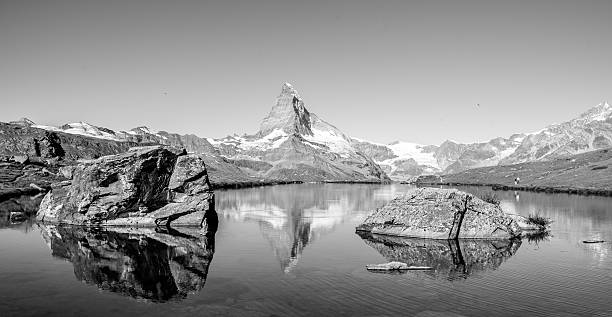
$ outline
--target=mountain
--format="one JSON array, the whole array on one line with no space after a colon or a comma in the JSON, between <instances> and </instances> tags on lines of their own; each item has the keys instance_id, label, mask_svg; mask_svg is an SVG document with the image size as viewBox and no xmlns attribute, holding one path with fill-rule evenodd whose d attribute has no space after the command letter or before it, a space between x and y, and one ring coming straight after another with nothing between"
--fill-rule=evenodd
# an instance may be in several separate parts
<instances>
[{"instance_id":1,"label":"mountain","mask_svg":"<svg viewBox=\"0 0 612 317\"><path fill-rule=\"evenodd\" d=\"M37 125L27 118L9 123L0 123L0 159L4 156L23 156L40 157L46 159L64 159L68 165L72 161L82 159L92 159L102 156L121 153L127 151L130 147L157 144L181 147L192 153L199 153L207 166L210 181L214 188L245 186L266 183L275 183L279 181L251 175L232 162L221 156L207 140L193 135L180 135L163 131L153 132L146 127L140 127L127 131L116 131L82 122L65 124L60 127Z\"/></svg>"},{"instance_id":2,"label":"mountain","mask_svg":"<svg viewBox=\"0 0 612 317\"><path fill-rule=\"evenodd\" d=\"M425 174L451 174L474 168L554 159L612 146L612 107L605 101L573 119L559 124L555 124L533 133L519 133L506 137L498 137L485 142L463 143L448 140L439 145L427 145L398 141L388 144L383 144L350 137L331 124L323 120L307 109L303 99L292 85L285 83L270 112L262 121L259 130L251 135L234 135L219 139L204 138L193 135L181 135L163 131L155 132L143 126L126 131L117 131L83 122L70 123L57 127L38 125L26 118L1 125L0 130L4 135L0 137L0 154L11 155L25 154L34 155L42 151L45 157L53 156L50 152L65 152L70 159L90 158L125 150L131 146L157 144L184 147L188 152L202 154L211 170L210 176L213 183L222 186L230 186L272 182L313 181L346 182L384 182L390 179L401 181Z\"/></svg>"},{"instance_id":3,"label":"mountain","mask_svg":"<svg viewBox=\"0 0 612 317\"><path fill-rule=\"evenodd\" d=\"M442 176L434 183L471 184L493 186L505 189L517 189L539 191L607 195L612 195L612 149L602 149L555 159L521 163L510 165L482 167ZM517 186L514 181L516 177L520 178L520 182Z\"/></svg>"},{"instance_id":4,"label":"mountain","mask_svg":"<svg viewBox=\"0 0 612 317\"><path fill-rule=\"evenodd\" d=\"M356 148L370 156L394 180L407 180L415 176L426 174L438 174L464 170L477 167L496 165L517 148L524 137L522 134L515 134L508 138L496 138L489 141L480 143L464 144L448 140L439 145L424 145L413 143L397 141L389 144L381 144L353 138L353 144Z\"/></svg>"},{"instance_id":5,"label":"mountain","mask_svg":"<svg viewBox=\"0 0 612 317\"><path fill-rule=\"evenodd\" d=\"M439 145L426 145L404 142L395 142L388 144L383 144L352 138L353 146L373 159L393 180L408 180L415 176L426 174L451 174L474 168L521 163L526 162L551 160L589 151L612 147L612 107L606 102L602 102L574 119L558 124L551 125L537 132L528 134L522 133L512 135L506 138L502 137L495 138L485 142L464 144L448 140Z\"/></svg>"},{"instance_id":6,"label":"mountain","mask_svg":"<svg viewBox=\"0 0 612 317\"><path fill-rule=\"evenodd\" d=\"M217 140L202 138L192 135L181 135L163 131L155 132L143 126L126 131L117 131L83 122L70 123L57 127L38 125L27 119L11 123L27 129L42 131L56 135L68 135L95 143L97 142L121 145L117 147L118 152L125 151L129 146L159 144L186 148L188 152L201 154L208 167L210 179L214 186L230 186L265 183L304 181L359 182L384 182L390 180L378 165L367 156L355 149L350 138L338 129L307 110L302 99L298 93L289 83L282 85L282 90L268 116L263 119L260 130L253 135L231 136ZM90 153L85 157L71 157L75 159L96 157L95 153ZM103 155L111 154L106 151Z\"/></svg>"},{"instance_id":7,"label":"mountain","mask_svg":"<svg viewBox=\"0 0 612 317\"><path fill-rule=\"evenodd\" d=\"M612 107L607 102L603 102L583 113L579 117L569 121L558 124L551 125L535 133L528 135L514 152L506 158L502 160L501 164L506 165L526 162L551 160L567 156L610 147L612 146Z\"/></svg>"},{"instance_id":8,"label":"mountain","mask_svg":"<svg viewBox=\"0 0 612 317\"><path fill-rule=\"evenodd\" d=\"M152 132L147 126L142 126L126 131L116 131L106 128L97 126L84 122L69 123L58 127L39 125L34 124L31 120L23 119L20 121L34 128L38 128L50 131L66 133L107 140L122 142L132 142L140 144L158 144L181 147L185 148L188 152L195 153L214 152L214 148L205 138L201 138L191 134L187 135L181 135L174 133L169 133L164 131Z\"/></svg>"},{"instance_id":9,"label":"mountain","mask_svg":"<svg viewBox=\"0 0 612 317\"><path fill-rule=\"evenodd\" d=\"M284 180L358 182L373 182L390 181L384 171L369 157L354 147L351 138L307 109L302 98L290 83L285 83L270 112L262 121L259 131L252 135L230 136L220 139L208 139L218 152L237 163L242 161L251 162L253 171L265 177Z\"/></svg>"}]
</instances>

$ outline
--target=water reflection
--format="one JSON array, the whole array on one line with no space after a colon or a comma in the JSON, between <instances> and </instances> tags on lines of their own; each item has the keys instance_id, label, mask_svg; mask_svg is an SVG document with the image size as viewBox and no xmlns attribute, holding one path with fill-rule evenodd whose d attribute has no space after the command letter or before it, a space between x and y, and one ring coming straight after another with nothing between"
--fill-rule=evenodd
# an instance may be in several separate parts
<instances>
[{"instance_id":1,"label":"water reflection","mask_svg":"<svg viewBox=\"0 0 612 317\"><path fill-rule=\"evenodd\" d=\"M178 229L114 228L105 229L44 225L39 225L44 239L50 248L53 256L72 262L76 279L96 286L100 289L135 298L151 300L157 302L184 298L189 293L196 292L202 288L206 281L208 270L214 251L214 233L203 233L195 229L182 228Z\"/></svg>"},{"instance_id":2,"label":"water reflection","mask_svg":"<svg viewBox=\"0 0 612 317\"><path fill-rule=\"evenodd\" d=\"M518 200L512 191L494 191L495 195L501 200L501 206L504 211L526 216L530 214L539 214L553 221L551 230L555 237L562 239L585 250L596 262L603 263L607 261L612 251L612 243L591 246L582 244L582 240L599 240L612 241L612 205L609 197L587 196L564 194L555 194L524 192L520 192L520 200ZM488 187L463 186L459 189L478 195L493 191Z\"/></svg>"},{"instance_id":3,"label":"water reflection","mask_svg":"<svg viewBox=\"0 0 612 317\"><path fill-rule=\"evenodd\" d=\"M361 217L365 214L383 205L397 195L407 191L411 187L405 186L358 184L347 185L331 184L300 184L222 191L216 192L216 209L220 216L239 221L252 221L258 223L261 234L269 243L280 264L281 268L285 273L289 273L297 264L304 249L307 245L317 240L321 235L333 231L336 226L356 217Z\"/></svg>"},{"instance_id":4,"label":"water reflection","mask_svg":"<svg viewBox=\"0 0 612 317\"><path fill-rule=\"evenodd\" d=\"M36 196L21 196L0 201L0 228L8 228L20 230L26 232L31 231L33 222L32 216L36 214L41 201L44 195L38 195Z\"/></svg>"},{"instance_id":5,"label":"water reflection","mask_svg":"<svg viewBox=\"0 0 612 317\"><path fill-rule=\"evenodd\" d=\"M465 279L480 272L497 269L500 265L517 252L521 244L521 240L477 240L473 239L441 240L393 237L360 232L356 233L363 239L366 244L375 249L388 261L398 261L417 266L430 266L433 270L419 272L416 274L426 274L435 278L442 278L450 280Z\"/></svg>"}]
</instances>

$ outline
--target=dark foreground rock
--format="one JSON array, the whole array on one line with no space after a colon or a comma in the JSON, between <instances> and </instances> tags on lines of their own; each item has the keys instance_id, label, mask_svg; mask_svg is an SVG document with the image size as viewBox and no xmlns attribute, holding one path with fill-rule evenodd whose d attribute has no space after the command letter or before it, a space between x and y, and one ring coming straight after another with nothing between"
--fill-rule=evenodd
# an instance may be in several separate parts
<instances>
[{"instance_id":1,"label":"dark foreground rock","mask_svg":"<svg viewBox=\"0 0 612 317\"><path fill-rule=\"evenodd\" d=\"M464 279L479 273L497 269L500 265L517 252L521 244L521 239L505 240L477 240L473 239L441 240L397 237L378 235L373 235L369 233L358 233L367 244L379 252L386 260L403 262L410 266L424 266L433 268L422 273L433 277L452 280L459 279Z\"/></svg>"},{"instance_id":2,"label":"dark foreground rock","mask_svg":"<svg viewBox=\"0 0 612 317\"><path fill-rule=\"evenodd\" d=\"M80 281L96 286L100 289L130 297L161 302L169 300L179 300L203 288L205 284L209 267L214 251L214 232L204 232L196 229L184 228L177 230L170 228L165 229L131 228L111 228L99 229L84 227L47 225L43 224L39 226L44 239L50 247L53 256L70 261L74 267L75 278Z\"/></svg>"},{"instance_id":3,"label":"dark foreground rock","mask_svg":"<svg viewBox=\"0 0 612 317\"><path fill-rule=\"evenodd\" d=\"M133 148L124 153L107 156L94 160L83 162L64 172L71 180L54 184L51 191L43 198L36 219L46 222L82 225L125 226L194 225L208 225L207 221L216 219L214 208L214 196L209 183L204 162L197 155L186 155L185 153L161 146Z\"/></svg>"},{"instance_id":4,"label":"dark foreground rock","mask_svg":"<svg viewBox=\"0 0 612 317\"><path fill-rule=\"evenodd\" d=\"M454 189L419 188L393 200L383 207L370 214L357 229L359 231L398 236L440 239L476 238L481 239L510 239L521 235L521 229L514 219L503 212L498 206L486 202L470 194Z\"/></svg>"}]
</instances>

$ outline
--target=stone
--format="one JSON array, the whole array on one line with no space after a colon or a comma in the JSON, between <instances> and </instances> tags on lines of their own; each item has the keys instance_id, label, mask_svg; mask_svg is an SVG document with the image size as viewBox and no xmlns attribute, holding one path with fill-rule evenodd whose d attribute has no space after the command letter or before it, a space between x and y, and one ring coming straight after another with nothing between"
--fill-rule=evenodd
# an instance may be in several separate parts
<instances>
[{"instance_id":1,"label":"stone","mask_svg":"<svg viewBox=\"0 0 612 317\"><path fill-rule=\"evenodd\" d=\"M216 227L216 214L214 210L214 195L209 184L205 164L197 155L186 155L182 152L162 146L134 147L124 153L102 157L98 159L80 162L70 173L62 173L67 176L71 176L71 180L54 184L51 191L44 198L37 214L37 219L46 222L101 226L152 226L187 225L211 225L206 221L211 219Z\"/></svg>"},{"instance_id":2,"label":"stone","mask_svg":"<svg viewBox=\"0 0 612 317\"><path fill-rule=\"evenodd\" d=\"M456 239L461 238L484 239L511 239L521 235L521 229L515 220L503 212L498 206L486 202L470 194L454 189L418 188L402 196L396 198L383 207L370 214L356 230L379 234L408 237L415 237L437 239Z\"/></svg>"},{"instance_id":3,"label":"stone","mask_svg":"<svg viewBox=\"0 0 612 317\"><path fill-rule=\"evenodd\" d=\"M523 216L515 214L508 214L508 216L515 220L515 221L520 228L524 231L542 231L546 229L545 227L538 225L529 223L527 218Z\"/></svg>"},{"instance_id":4,"label":"stone","mask_svg":"<svg viewBox=\"0 0 612 317\"><path fill-rule=\"evenodd\" d=\"M26 155L15 155L17 156L13 156L12 159L13 161L21 164L25 164L29 161L29 157Z\"/></svg>"},{"instance_id":5,"label":"stone","mask_svg":"<svg viewBox=\"0 0 612 317\"><path fill-rule=\"evenodd\" d=\"M425 266L411 266L406 263L397 261L391 261L391 262L380 264L374 264L366 265L366 269L372 271L394 271L415 270L429 270L433 267Z\"/></svg>"}]
</instances>

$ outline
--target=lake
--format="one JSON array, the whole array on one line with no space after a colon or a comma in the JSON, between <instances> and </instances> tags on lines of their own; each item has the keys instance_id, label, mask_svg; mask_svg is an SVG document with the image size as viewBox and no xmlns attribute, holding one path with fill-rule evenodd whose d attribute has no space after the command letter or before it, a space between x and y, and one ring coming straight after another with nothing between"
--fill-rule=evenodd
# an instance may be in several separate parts
<instances>
[{"instance_id":1,"label":"lake","mask_svg":"<svg viewBox=\"0 0 612 317\"><path fill-rule=\"evenodd\" d=\"M204 235L194 229L161 230L128 228L107 230L49 226L29 221L13 224L4 221L0 233L0 316L104 316L119 315L142 316L184 316L205 315L238 316L492 316L612 316L612 243L584 244L585 239L612 240L612 198L523 192L496 192L505 211L525 215L538 213L553 220L550 235L509 242L465 241L453 242L357 235L354 228L371 211L414 187L409 185L327 184L298 184L216 191L216 205L220 224L216 233ZM433 266L434 270L391 274L367 272L364 265L385 262L395 260ZM484 187L465 187L461 189L480 195L491 190Z\"/></svg>"}]
</instances>

